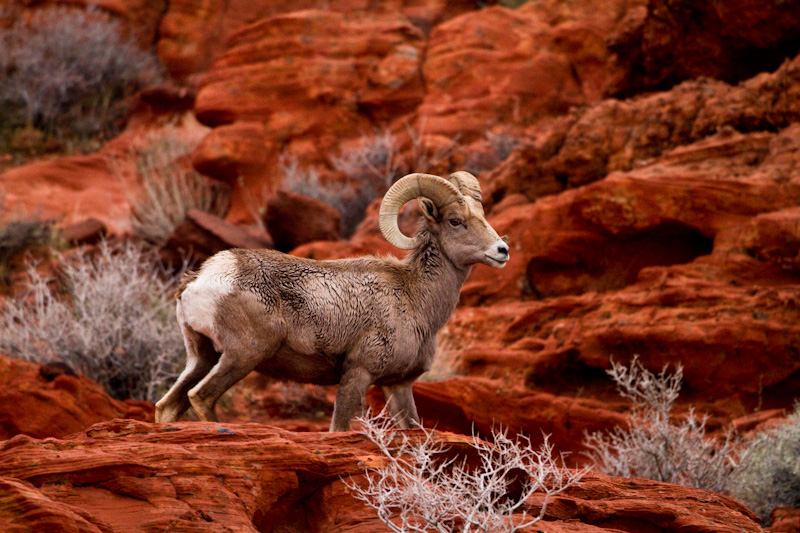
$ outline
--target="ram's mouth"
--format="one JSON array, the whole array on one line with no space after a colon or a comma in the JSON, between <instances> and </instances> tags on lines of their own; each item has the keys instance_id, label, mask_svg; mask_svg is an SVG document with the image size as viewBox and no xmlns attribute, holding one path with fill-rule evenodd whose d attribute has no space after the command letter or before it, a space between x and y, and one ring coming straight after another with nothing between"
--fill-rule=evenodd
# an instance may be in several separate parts
<instances>
[{"instance_id":1,"label":"ram's mouth","mask_svg":"<svg viewBox=\"0 0 800 533\"><path fill-rule=\"evenodd\" d=\"M502 256L501 258L488 254L484 254L489 261L486 263L490 266L497 268L501 268L505 266L509 258L508 256Z\"/></svg>"}]
</instances>

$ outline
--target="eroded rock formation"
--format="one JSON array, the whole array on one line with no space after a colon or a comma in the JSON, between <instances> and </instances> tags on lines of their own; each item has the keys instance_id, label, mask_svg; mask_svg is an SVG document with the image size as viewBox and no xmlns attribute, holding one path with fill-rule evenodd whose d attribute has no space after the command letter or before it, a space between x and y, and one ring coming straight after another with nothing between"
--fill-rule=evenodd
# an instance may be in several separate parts
<instances>
[{"instance_id":1,"label":"eroded rock formation","mask_svg":"<svg viewBox=\"0 0 800 533\"><path fill-rule=\"evenodd\" d=\"M362 480L366 467L382 464L373 445L358 433L295 433L255 424L183 423L155 425L123 419L95 425L69 438L40 440L19 436L0 444L0 525L7 531L21 526L33 530L57 529L84 532L175 530L211 531L216 530L324 532L378 531L383 528L372 510L349 494L345 482ZM536 525L537 530L551 532L582 531L641 531L664 530L679 532L761 532L752 514L739 503L718 494L643 480L619 480L593 472L549 503L544 520ZM450 447L449 453L469 457L468 437L440 432L436 438ZM535 495L525 504L529 512L538 513L543 499Z\"/></svg>"}]
</instances>

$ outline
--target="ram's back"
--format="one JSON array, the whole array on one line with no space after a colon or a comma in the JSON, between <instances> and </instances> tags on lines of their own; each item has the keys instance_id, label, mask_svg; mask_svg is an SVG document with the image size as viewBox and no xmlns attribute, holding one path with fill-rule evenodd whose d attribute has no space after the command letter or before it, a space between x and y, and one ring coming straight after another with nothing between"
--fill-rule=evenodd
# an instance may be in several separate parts
<instances>
[{"instance_id":1,"label":"ram's back","mask_svg":"<svg viewBox=\"0 0 800 533\"><path fill-rule=\"evenodd\" d=\"M222 324L226 334L241 328L240 335L255 336L268 334L285 336L281 351L300 355L322 354L333 359L352 351L357 344L368 338L393 338L398 325L407 317L406 299L403 293L403 267L401 263L388 263L372 258L331 261L316 261L292 257L270 250L235 250L223 251L206 261L197 273L186 278L179 294L186 307L202 311L204 322L213 321L214 325L206 324L199 326L208 331ZM218 316L212 319L209 315L211 306L215 308Z\"/></svg>"}]
</instances>

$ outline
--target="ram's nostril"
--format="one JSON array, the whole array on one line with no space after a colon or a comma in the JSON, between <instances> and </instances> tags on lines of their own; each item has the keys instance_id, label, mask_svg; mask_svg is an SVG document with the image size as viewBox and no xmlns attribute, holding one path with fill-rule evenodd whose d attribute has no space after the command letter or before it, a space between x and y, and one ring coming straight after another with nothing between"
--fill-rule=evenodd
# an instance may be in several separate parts
<instances>
[{"instance_id":1,"label":"ram's nostril","mask_svg":"<svg viewBox=\"0 0 800 533\"><path fill-rule=\"evenodd\" d=\"M508 251L509 251L508 247L504 245L498 245L498 252L503 255L508 255Z\"/></svg>"}]
</instances>

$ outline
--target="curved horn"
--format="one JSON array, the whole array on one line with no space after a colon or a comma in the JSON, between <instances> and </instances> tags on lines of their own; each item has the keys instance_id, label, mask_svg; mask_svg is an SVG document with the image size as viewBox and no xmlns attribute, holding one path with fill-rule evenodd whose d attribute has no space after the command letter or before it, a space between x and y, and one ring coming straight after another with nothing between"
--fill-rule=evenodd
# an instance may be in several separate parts
<instances>
[{"instance_id":1,"label":"curved horn","mask_svg":"<svg viewBox=\"0 0 800 533\"><path fill-rule=\"evenodd\" d=\"M439 176L419 173L414 173L406 176L397 181L387 192L382 201L379 214L379 226L382 233L389 243L401 249L413 249L416 245L416 239L405 236L398 227L398 214L403 205L412 199L423 196L432 200L440 209L451 202L464 203L463 197L455 185Z\"/></svg>"},{"instance_id":2,"label":"curved horn","mask_svg":"<svg viewBox=\"0 0 800 533\"><path fill-rule=\"evenodd\" d=\"M479 202L482 202L481 187L476 177L470 173L465 171L459 171L452 173L447 180L456 185L462 194L467 195Z\"/></svg>"}]
</instances>

